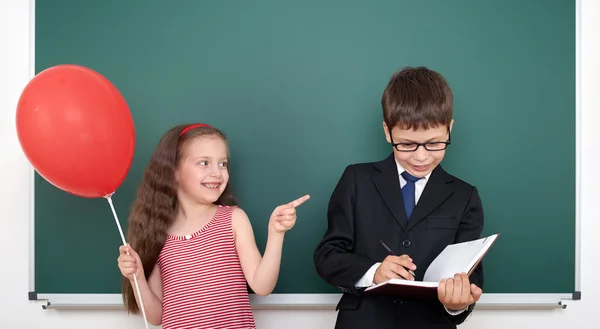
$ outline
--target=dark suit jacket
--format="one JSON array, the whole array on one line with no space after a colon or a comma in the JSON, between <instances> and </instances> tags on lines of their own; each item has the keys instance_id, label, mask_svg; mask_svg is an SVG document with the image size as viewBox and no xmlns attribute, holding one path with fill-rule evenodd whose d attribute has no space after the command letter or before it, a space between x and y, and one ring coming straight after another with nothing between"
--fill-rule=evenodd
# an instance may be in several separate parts
<instances>
[{"instance_id":1,"label":"dark suit jacket","mask_svg":"<svg viewBox=\"0 0 600 329\"><path fill-rule=\"evenodd\" d=\"M363 294L364 289L355 288L356 283L375 262L381 262L388 254L379 241L384 240L397 255L408 254L417 267L415 280L422 280L426 269L436 256L448 245L480 238L484 223L482 207L477 188L447 173L439 166L434 169L409 221L406 217L395 158L391 155L381 162L357 164L347 167L332 194L328 209L328 229L314 252L314 260L317 272L326 282L342 289L343 295L337 307L338 313L336 328L383 328L454 328L465 320L472 308L456 316L448 314L439 300L429 301L408 300ZM483 266L481 262L470 277L470 281L483 289Z\"/></svg>"}]
</instances>

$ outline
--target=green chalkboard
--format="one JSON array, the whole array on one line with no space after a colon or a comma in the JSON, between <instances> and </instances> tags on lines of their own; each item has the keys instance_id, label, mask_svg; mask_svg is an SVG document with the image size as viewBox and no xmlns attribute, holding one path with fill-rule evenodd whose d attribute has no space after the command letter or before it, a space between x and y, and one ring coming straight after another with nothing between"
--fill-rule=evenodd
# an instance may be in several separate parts
<instances>
[{"instance_id":1,"label":"green chalkboard","mask_svg":"<svg viewBox=\"0 0 600 329\"><path fill-rule=\"evenodd\" d=\"M404 66L424 65L443 73L455 93L455 122L452 144L442 165L449 171L479 187L487 219L484 234L503 233L486 258L486 293L571 293L575 285L576 163L575 2L570 0L352 1L301 0L209 1L89 1L35 1L35 68L37 72L58 64L73 63L95 69L115 84L127 101L135 120L137 143L132 169L113 199L124 230L137 184L161 133L175 124L202 121L223 129L230 138L232 182L243 207L250 216L261 251L265 247L268 217L275 206L309 193L313 198L299 209L298 225L286 236L281 274L275 293L339 293L316 276L311 253L326 229L326 204L346 164L383 159L391 150L383 136L380 97L391 74ZM108 204L105 199L83 199L61 192L36 175L35 184L35 290L39 293L120 293L120 275L116 262L121 241Z\"/></svg>"}]
</instances>

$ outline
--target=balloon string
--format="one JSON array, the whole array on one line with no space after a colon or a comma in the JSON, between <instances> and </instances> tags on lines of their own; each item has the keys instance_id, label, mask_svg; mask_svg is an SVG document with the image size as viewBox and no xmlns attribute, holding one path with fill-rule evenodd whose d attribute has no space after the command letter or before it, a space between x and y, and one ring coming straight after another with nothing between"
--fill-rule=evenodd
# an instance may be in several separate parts
<instances>
[{"instance_id":1,"label":"balloon string","mask_svg":"<svg viewBox=\"0 0 600 329\"><path fill-rule=\"evenodd\" d=\"M107 199L110 206L116 223L123 243L123 245L127 245L121 226L111 199L112 195L112 194L109 195L105 197ZM140 304L140 308L141 308L146 329L149 329L147 319L139 286L137 278L136 273L134 273L134 281L138 296ZM128 251L127 253L129 255L130 255Z\"/></svg>"}]
</instances>

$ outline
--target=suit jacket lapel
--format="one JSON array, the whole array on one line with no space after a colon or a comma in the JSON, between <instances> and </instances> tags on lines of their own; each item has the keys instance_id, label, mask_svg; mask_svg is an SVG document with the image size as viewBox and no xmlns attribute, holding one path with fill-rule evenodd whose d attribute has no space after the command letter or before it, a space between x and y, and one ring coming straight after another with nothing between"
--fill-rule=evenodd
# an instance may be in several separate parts
<instances>
[{"instance_id":1,"label":"suit jacket lapel","mask_svg":"<svg viewBox=\"0 0 600 329\"><path fill-rule=\"evenodd\" d=\"M433 171L421 196L414 209L408 224L407 230L409 230L428 215L447 198L452 194L452 184L449 183L454 179L449 175L439 165Z\"/></svg>"},{"instance_id":2,"label":"suit jacket lapel","mask_svg":"<svg viewBox=\"0 0 600 329\"><path fill-rule=\"evenodd\" d=\"M392 153L389 157L382 161L374 164L377 171L372 175L372 179L386 205L402 228L405 229L408 222L403 201L397 167Z\"/></svg>"}]
</instances>

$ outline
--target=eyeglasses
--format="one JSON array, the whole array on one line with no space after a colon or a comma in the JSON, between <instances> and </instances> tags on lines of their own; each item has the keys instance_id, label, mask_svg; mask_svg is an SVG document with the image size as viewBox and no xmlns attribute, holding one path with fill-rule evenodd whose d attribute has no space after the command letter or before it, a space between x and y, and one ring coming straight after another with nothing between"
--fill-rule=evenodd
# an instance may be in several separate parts
<instances>
[{"instance_id":1,"label":"eyeglasses","mask_svg":"<svg viewBox=\"0 0 600 329\"><path fill-rule=\"evenodd\" d=\"M389 131L390 137L392 142L392 146L396 148L400 152L413 152L417 150L422 145L426 150L431 151L441 151L446 149L451 143L450 131L447 132L449 136L447 141L443 142L436 142L414 143L415 142L409 143L394 143L391 131Z\"/></svg>"}]
</instances>

